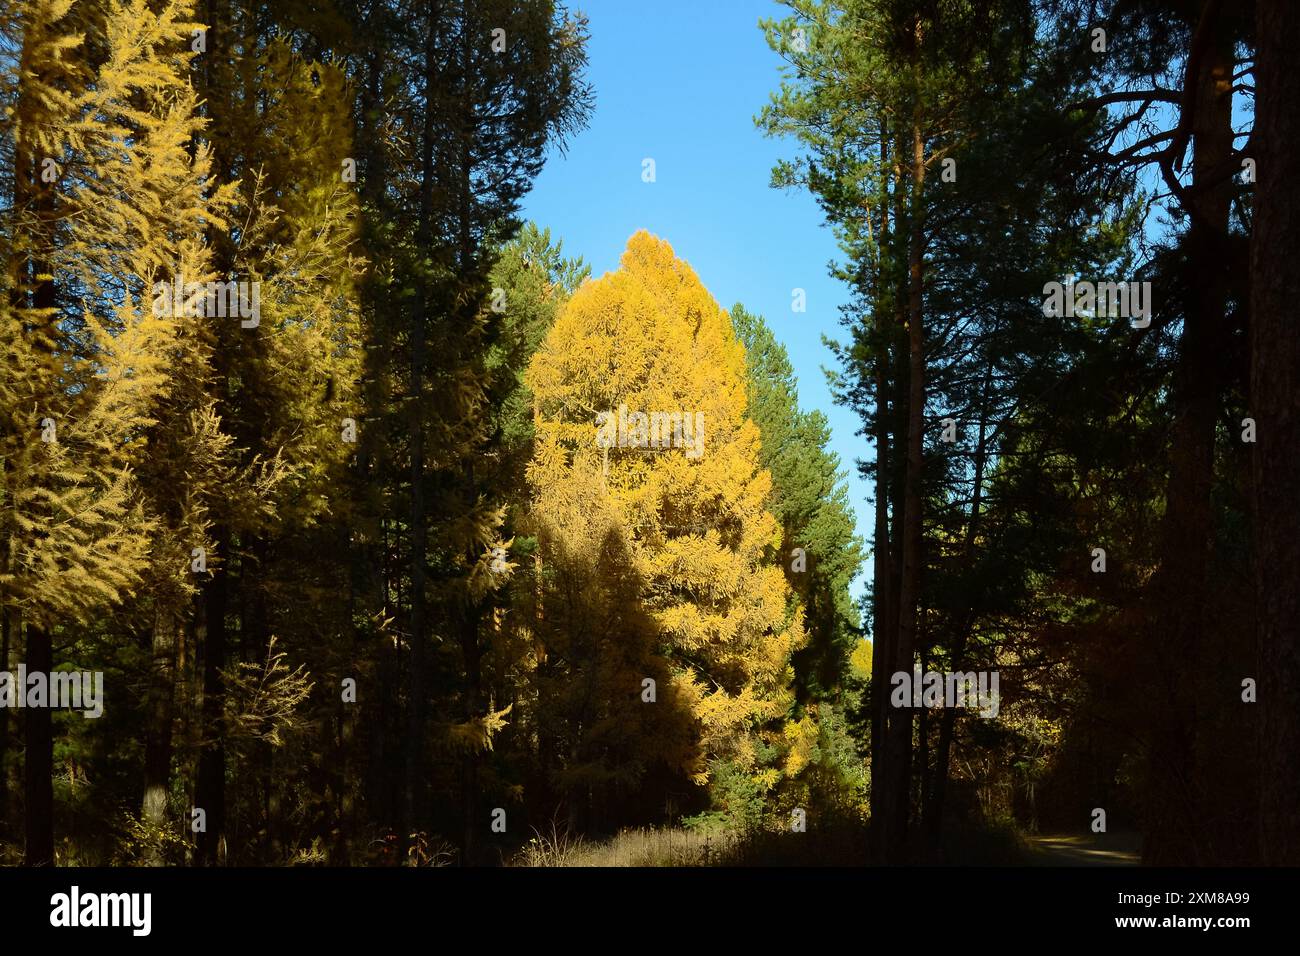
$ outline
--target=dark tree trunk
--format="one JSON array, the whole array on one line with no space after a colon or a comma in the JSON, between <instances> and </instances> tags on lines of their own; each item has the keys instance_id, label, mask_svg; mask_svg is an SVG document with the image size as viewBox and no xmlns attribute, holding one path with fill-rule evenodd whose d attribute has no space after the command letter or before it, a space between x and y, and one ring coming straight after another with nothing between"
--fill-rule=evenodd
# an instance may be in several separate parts
<instances>
[{"instance_id":1,"label":"dark tree trunk","mask_svg":"<svg viewBox=\"0 0 1300 956\"><path fill-rule=\"evenodd\" d=\"M144 793L142 804L142 819L146 826L156 833L166 830L172 748L176 639L176 621L170 610L160 609L156 611L152 639L152 662L147 702L148 723L145 744ZM162 865L164 861L159 850L152 848L146 852L145 861L150 865Z\"/></svg>"},{"instance_id":2,"label":"dark tree trunk","mask_svg":"<svg viewBox=\"0 0 1300 956\"><path fill-rule=\"evenodd\" d=\"M426 568L428 540L425 476L423 398L426 355L429 283L422 270L417 282L412 317L410 367L410 516L409 539L410 607L410 669L407 734L403 840L408 839L423 816L422 795L425 778L425 648L427 623ZM440 93L437 44L436 11L431 11L424 61L424 119L421 137L421 180L417 248L424 249L432 244L434 191L437 173L435 162L435 103Z\"/></svg>"},{"instance_id":3,"label":"dark tree trunk","mask_svg":"<svg viewBox=\"0 0 1300 956\"><path fill-rule=\"evenodd\" d=\"M479 615L474 607L465 610L466 618L462 624L461 638L466 684L466 717L470 720L480 719L485 711L481 686L481 665L482 651L479 640ZM464 862L470 865L478 864L478 831L486 821L480 818L478 794L479 788L478 780L480 755L475 751L464 755L462 766L462 782Z\"/></svg>"},{"instance_id":4,"label":"dark tree trunk","mask_svg":"<svg viewBox=\"0 0 1300 956\"><path fill-rule=\"evenodd\" d=\"M24 708L25 746L25 866L52 866L54 862L53 809L53 742L52 711L49 706ZM28 621L26 628L26 665L28 673L42 673L48 676L53 669L52 643L49 631Z\"/></svg>"},{"instance_id":5,"label":"dark tree trunk","mask_svg":"<svg viewBox=\"0 0 1300 956\"><path fill-rule=\"evenodd\" d=\"M873 845L879 852L884 840L884 824L888 817L886 789L880 784L885 777L886 728L888 723L889 681L892 672L895 625L892 603L892 562L889 532L889 488L890 448L888 426L887 378L883 370L884 358L883 353L876 358L876 459L874 471L875 491L875 532L873 548L873 614L871 748L872 785L871 798Z\"/></svg>"},{"instance_id":6,"label":"dark tree trunk","mask_svg":"<svg viewBox=\"0 0 1300 956\"><path fill-rule=\"evenodd\" d=\"M9 736L9 708L0 708L0 838L6 838L9 820L9 781L7 760ZM12 620L9 609L0 602L0 672L10 671L9 663L11 642Z\"/></svg>"},{"instance_id":7,"label":"dark tree trunk","mask_svg":"<svg viewBox=\"0 0 1300 956\"><path fill-rule=\"evenodd\" d=\"M473 229L475 202L472 175L474 167L473 141L478 122L468 86L476 68L470 61L472 45L463 40L459 45L459 67L466 90L459 104L459 120L457 159L458 264L460 277L467 284L472 282L477 272L477 252ZM484 652L480 634L482 618L486 605L483 601L471 600L464 607L461 638L465 676L466 720L480 720L487 714L482 689L481 661ZM479 751L471 751L463 758L462 791L465 861L472 865L478 862L477 835L482 824L479 809L479 769L483 756ZM473 455L465 457L462 478L467 489L477 490ZM470 28L462 7L462 30ZM457 310L457 318L472 318L461 310ZM459 301L473 301L464 295Z\"/></svg>"},{"instance_id":8,"label":"dark tree trunk","mask_svg":"<svg viewBox=\"0 0 1300 956\"><path fill-rule=\"evenodd\" d=\"M910 235L908 245L908 348L909 360L906 471L904 482L904 514L902 544L902 576L898 609L898 632L895 671L913 671L922 567L922 468L926 376L923 321L924 241L922 195L925 174L924 147L919 125L912 126ZM910 807L913 712L909 707L895 708L888 733L892 807L889 814L888 857L893 863L905 862L906 838Z\"/></svg>"},{"instance_id":9,"label":"dark tree trunk","mask_svg":"<svg viewBox=\"0 0 1300 956\"><path fill-rule=\"evenodd\" d=\"M363 606L383 619L393 607L391 582L392 564L387 523L380 507L366 492L367 484L381 480L380 428L361 427L354 478L358 501L369 503L369 508L356 512L372 520L374 525L351 529L349 534L356 585ZM342 705L353 712L351 727L360 729L365 750L365 780L352 786L352 840L361 834L355 827L360 794L364 794L372 814L389 829L402 814L400 801L394 798L394 787L402 789L405 767L392 767L392 741L403 736L395 732L392 709L401 705L388 694L367 695L359 673L345 674L358 680L358 703ZM385 207L384 196L387 168L380 129L383 79L386 65L376 38L365 54L365 79L360 83L362 140L357 144L362 156L360 186L364 205L375 228ZM379 391L386 360L379 348L365 350L361 400L364 408L374 408L382 403ZM360 287L362 315L376 317L368 331L368 340L378 345L390 341L391 333L377 318L385 312L375 283L367 281ZM373 640L375 686L392 687L394 681L386 640ZM365 654L361 637L362 627L353 627L357 661ZM366 707L367 720L361 720L358 708ZM376 636L366 627L366 637Z\"/></svg>"},{"instance_id":10,"label":"dark tree trunk","mask_svg":"<svg viewBox=\"0 0 1300 956\"><path fill-rule=\"evenodd\" d=\"M1212 499L1215 436L1223 381L1229 258L1225 253L1232 182L1224 178L1219 184L1198 192L1187 240L1188 290L1174 386L1176 415L1171 442L1162 567L1155 588L1157 626L1152 629L1153 653L1148 661L1151 687L1155 688L1148 759L1149 799L1143 860L1149 864L1180 865L1214 862L1203 858L1203 768L1197 768L1197 680L1199 673L1214 526ZM1214 39L1199 59L1199 75L1186 78L1196 89L1191 126L1193 141L1193 185L1204 187L1208 178L1219 178L1232 150L1231 103L1232 51L1228 42Z\"/></svg>"},{"instance_id":11,"label":"dark tree trunk","mask_svg":"<svg viewBox=\"0 0 1300 956\"><path fill-rule=\"evenodd\" d=\"M873 763L872 775L874 852L878 863L890 862L890 839L897 830L894 819L899 770L890 737L901 716L890 704L890 677L899 670L898 638L903 575L903 547L906 507L906 434L910 413L908 380L910 364L902 355L907 343L909 277L906 268L892 268L895 262L906 264L907 256L896 256L900 248L906 251L906 239L899 233L907 221L908 201L907 174L900 164L907 146L900 135L896 140L891 175L894 232L887 232L892 264L888 281L895 286L896 325L885 348L889 359L886 369L890 400L883 410L888 414L889 456L886 461L888 492L888 536L891 548L887 555L885 635L880 651L884 656L883 684L873 690L880 711L881 743L878 763Z\"/></svg>"},{"instance_id":12,"label":"dark tree trunk","mask_svg":"<svg viewBox=\"0 0 1300 956\"><path fill-rule=\"evenodd\" d=\"M919 804L924 814L924 801L931 785L931 771L929 748L929 739L932 715L930 707L922 707L917 715L915 764L919 771L916 791L919 796ZM931 662L929 645L923 645L919 653L919 665L922 675L928 670ZM909 792L909 803L913 797Z\"/></svg>"},{"instance_id":13,"label":"dark tree trunk","mask_svg":"<svg viewBox=\"0 0 1300 956\"><path fill-rule=\"evenodd\" d=\"M882 862L888 811L886 780L886 731L888 724L888 685L893 663L894 636L896 632L893 563L889 519L890 513L892 460L890 402L892 379L889 362L894 336L879 313L874 317L876 342L873 369L875 396L874 422L875 438L874 486L875 524L873 545L872 624L871 799L871 844L877 864ZM889 197L882 194L880 243L890 241ZM882 124L881 163L886 167L888 160L888 139Z\"/></svg>"},{"instance_id":14,"label":"dark tree trunk","mask_svg":"<svg viewBox=\"0 0 1300 956\"><path fill-rule=\"evenodd\" d=\"M1300 299L1300 204L1296 189L1300 179L1300 75L1293 58L1300 39L1300 5L1291 0L1257 0L1257 38L1255 127L1257 174L1251 258L1251 408L1258 427L1254 451L1255 565L1260 665L1258 705L1262 710L1259 828L1263 858L1270 864L1300 866L1300 586L1300 510L1295 502L1300 483L1300 343L1294 314Z\"/></svg>"},{"instance_id":15,"label":"dark tree trunk","mask_svg":"<svg viewBox=\"0 0 1300 956\"><path fill-rule=\"evenodd\" d=\"M14 147L13 209L32 209L35 218L26 253L14 263L19 277L11 293L11 302L18 311L32 310L22 323L25 334L30 331L36 350L51 356L57 340L57 295L50 260L55 243L57 216L55 189L40 179L40 163L42 158L23 119L34 115L27 84L21 84L16 111L19 138ZM34 866L53 865L54 859L52 774L53 768L52 714L48 707L25 709L23 722L26 752L24 766L26 865ZM27 670L48 673L52 668L52 649L49 631L29 621L25 626ZM32 37L25 32L20 70L31 70ZM40 386L58 390L59 383L50 379L48 371ZM31 289L30 300L25 302L24 289ZM56 397L47 394L45 401Z\"/></svg>"},{"instance_id":16,"label":"dark tree trunk","mask_svg":"<svg viewBox=\"0 0 1300 956\"><path fill-rule=\"evenodd\" d=\"M201 734L203 742L199 755L196 787L195 806L204 809L206 816L206 830L195 835L196 864L209 866L219 863L219 851L225 832L225 787L226 757L224 743L224 688L219 669L225 666L227 653L226 612L229 578L228 563L224 560L215 570L201 592L199 629L203 636L203 680ZM223 529L216 529L214 536L218 555L227 556L229 551L229 534Z\"/></svg>"}]
</instances>

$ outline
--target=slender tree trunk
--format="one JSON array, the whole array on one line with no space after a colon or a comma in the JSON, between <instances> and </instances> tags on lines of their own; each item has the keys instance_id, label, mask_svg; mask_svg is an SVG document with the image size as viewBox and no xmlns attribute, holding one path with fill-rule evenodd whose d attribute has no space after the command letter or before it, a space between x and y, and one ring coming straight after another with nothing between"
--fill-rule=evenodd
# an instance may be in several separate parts
<instances>
[{"instance_id":1,"label":"slender tree trunk","mask_svg":"<svg viewBox=\"0 0 1300 956\"><path fill-rule=\"evenodd\" d=\"M36 316L24 324L25 332L30 327L37 350L50 358L41 386L58 390L60 384L51 378L57 363L52 353L58 319L56 287L49 261L55 242L57 213L53 186L43 183L38 172L42 157L30 137L30 127L40 127L33 114L40 115L27 84L21 84L14 117L19 134L14 151L14 209L32 209L36 223L26 245L26 256L18 262L19 281L13 294L15 307L23 308L21 286L32 288L30 307ZM53 766L52 716L49 706L24 710L25 760L24 764L26 864L30 866L54 865L52 770ZM25 623L27 670L48 673L52 670L52 648L49 630L32 622ZM25 33L20 75L26 75L31 68L31 36Z\"/></svg>"},{"instance_id":2,"label":"slender tree trunk","mask_svg":"<svg viewBox=\"0 0 1300 956\"><path fill-rule=\"evenodd\" d=\"M424 307L420 305L415 308L415 326L412 331L411 370L411 404L416 410L411 423L409 560L410 586L410 627L409 632L410 660L404 824L404 839L411 833L420 815L420 794L423 784L423 747L425 720L424 658L426 623L426 582L427 536L424 482L425 474L423 425L418 411L423 391L423 369L425 350Z\"/></svg>"},{"instance_id":3,"label":"slender tree trunk","mask_svg":"<svg viewBox=\"0 0 1300 956\"><path fill-rule=\"evenodd\" d=\"M876 418L876 459L874 471L875 497L875 532L873 548L873 614L871 748L872 783L871 798L873 845L879 855L885 839L884 825L888 819L887 789L882 785L886 778L885 736L888 720L890 674L893 670L894 627L891 547L889 535L889 489L890 453L887 388L883 351L875 360Z\"/></svg>"},{"instance_id":4,"label":"slender tree trunk","mask_svg":"<svg viewBox=\"0 0 1300 956\"><path fill-rule=\"evenodd\" d=\"M473 233L474 191L472 177L474 167L473 142L478 122L468 85L476 70L470 59L473 46L462 38L457 48L460 74L465 85L459 102L456 159L457 261L460 280L464 283L466 292L471 292L478 267L476 246ZM481 661L484 651L481 636L483 614L489 605L485 600L467 600L461 610L460 636L465 680L465 720L481 720L487 712L482 685ZM475 750L466 753L462 760L462 797L464 862L472 865L478 862L478 835L483 824L479 810L479 770L484 755ZM478 489L473 455L465 457L460 478L467 489ZM474 306L470 296L462 295L458 297L459 307L452 312L458 321L469 319ZM460 11L461 29L468 30L470 19L463 4Z\"/></svg>"},{"instance_id":5,"label":"slender tree trunk","mask_svg":"<svg viewBox=\"0 0 1300 956\"><path fill-rule=\"evenodd\" d=\"M425 712L425 677L426 607L427 511L425 499L425 472L423 402L429 284L421 265L412 316L410 374L410 495L409 566L411 585L410 631L410 672L406 750L406 778L403 840L409 837L422 816L421 795L424 786ZM435 167L435 103L441 92L438 75L436 13L431 11L425 52L424 119L421 141L421 181L417 249L429 248L432 237L433 195L437 171Z\"/></svg>"},{"instance_id":6,"label":"slender tree trunk","mask_svg":"<svg viewBox=\"0 0 1300 956\"><path fill-rule=\"evenodd\" d=\"M219 527L213 534L218 554L223 556L223 562L214 569L211 579L203 587L199 610L203 617L199 623L203 636L202 715L200 734L204 741L199 752L195 804L206 812L206 830L195 835L196 862L200 865L218 864L219 848L225 833L225 787L226 757L224 743L224 717L225 698L220 669L225 666L227 651L226 612L229 577L229 532Z\"/></svg>"},{"instance_id":7,"label":"slender tree trunk","mask_svg":"<svg viewBox=\"0 0 1300 956\"><path fill-rule=\"evenodd\" d=\"M357 833L357 792L364 782L357 779L353 754L356 746L359 699L351 703L344 701L341 680L358 676L346 669L338 677L340 681L336 690L338 735L337 739L334 777L337 795L337 835L331 846L330 862L334 865L350 865L353 861L355 840ZM360 543L348 525L340 523L337 528L338 541L336 545L338 552L348 554L348 596L346 606L346 620L353 623L350 632L349 662L359 661L363 655L357 618L366 591L367 566L373 572L377 563L363 561L366 556L374 557L374 549L370 539Z\"/></svg>"},{"instance_id":8,"label":"slender tree trunk","mask_svg":"<svg viewBox=\"0 0 1300 956\"><path fill-rule=\"evenodd\" d=\"M25 866L52 866L54 862L53 809L53 742L52 711L49 706L24 708L25 748ZM52 641L49 631L29 621L26 625L26 665L28 673L42 673L48 676L53 669Z\"/></svg>"},{"instance_id":9,"label":"slender tree trunk","mask_svg":"<svg viewBox=\"0 0 1300 956\"><path fill-rule=\"evenodd\" d=\"M915 661L917 618L922 566L922 463L926 377L923 323L924 238L922 197L925 173L923 141L918 123L912 129L910 236L908 244L908 327L909 363L906 471L904 481L904 515L902 545L903 568L898 609L898 644L894 670L912 672ZM898 775L891 781L893 808L889 816L893 831L889 836L890 862L904 863L911 785L911 759L913 728L912 709L898 708L889 731L891 772Z\"/></svg>"},{"instance_id":10,"label":"slender tree trunk","mask_svg":"<svg viewBox=\"0 0 1300 956\"><path fill-rule=\"evenodd\" d=\"M888 697L889 677L892 672L896 620L894 608L893 559L889 526L892 462L890 399L892 377L888 364L894 338L878 302L874 318L875 350L873 369L875 395L874 424L875 435L874 496L873 586L871 756L871 844L876 863L884 862L885 835L888 812L886 758L886 731L888 724ZM879 245L883 249L892 242L887 179L880 198L881 222ZM888 135L886 126L882 121L880 147L882 168L888 168ZM877 262L877 283L888 281L880 275L885 258L883 252Z\"/></svg>"},{"instance_id":11,"label":"slender tree trunk","mask_svg":"<svg viewBox=\"0 0 1300 956\"><path fill-rule=\"evenodd\" d=\"M1300 76L1293 58L1300 38L1300 6L1290 0L1256 0L1257 35L1255 135L1258 142L1256 194L1251 254L1251 406L1258 433L1254 453L1255 566L1260 669L1258 706L1262 709L1259 827L1263 859L1273 865L1300 866L1300 588L1300 511L1294 498L1300 486L1300 338L1296 333L1295 309L1300 301L1300 267L1295 256L1300 246L1300 205L1295 188L1300 179Z\"/></svg>"},{"instance_id":12,"label":"slender tree trunk","mask_svg":"<svg viewBox=\"0 0 1300 956\"><path fill-rule=\"evenodd\" d=\"M9 708L3 706L0 710L0 838L6 838L9 820L9 777L8 772ZM12 620L9 608L0 600L0 672L9 672Z\"/></svg>"},{"instance_id":13,"label":"slender tree trunk","mask_svg":"<svg viewBox=\"0 0 1300 956\"><path fill-rule=\"evenodd\" d=\"M219 560L202 583L192 614L197 654L201 654L203 671L193 682L188 710L199 709L198 752L194 783L194 807L204 811L204 830L194 835L193 861L199 866L216 865L225 836L226 822L225 805L224 688L218 671L227 664L229 641L225 623L233 561L231 552L232 534L228 517L212 529L213 548ZM201 57L201 89L211 124L207 134L215 146L216 182L233 181L237 137L231 134L235 119L235 93L238 82L232 40L240 27L237 18L245 13L228 0L204 0L204 22L208 28L207 43L212 52ZM240 416L232 404L233 357L239 347L229 340L230 328L218 328L219 341L213 352L213 370L216 381L217 410L223 421L239 428ZM216 272L223 276L235 267L235 252L227 236L214 225L207 232ZM262 444L245 433L238 444L256 448Z\"/></svg>"},{"instance_id":14,"label":"slender tree trunk","mask_svg":"<svg viewBox=\"0 0 1300 956\"><path fill-rule=\"evenodd\" d=\"M893 212L893 231L887 230L889 255L888 282L894 289L890 302L897 325L886 339L885 353L889 358L885 369L889 400L882 410L888 415L889 455L886 460L888 495L888 536L891 548L887 555L885 636L880 651L883 655L883 682L875 691L881 717L881 744L878 764L873 764L873 832L877 838L874 851L879 864L891 861L890 840L900 832L895 818L900 771L891 740L901 717L911 718L910 710L901 713L890 705L890 677L899 670L898 636L903 574L903 549L906 491L906 433L909 416L909 364L901 355L906 339L909 278L905 266L906 241L900 231L908 220L908 178L899 158L907 154L907 145L900 134L895 143L891 177Z\"/></svg>"},{"instance_id":15,"label":"slender tree trunk","mask_svg":"<svg viewBox=\"0 0 1300 956\"><path fill-rule=\"evenodd\" d=\"M465 665L467 717L472 720L481 717L484 710L481 685L481 663L482 651L478 637L479 624L477 611L468 608L462 626L462 653ZM478 832L481 825L478 803L479 780L479 754L475 752L466 755L462 762L462 781L464 862L472 866L478 862Z\"/></svg>"},{"instance_id":16,"label":"slender tree trunk","mask_svg":"<svg viewBox=\"0 0 1300 956\"><path fill-rule=\"evenodd\" d=\"M929 791L931 780L931 768L929 758L929 740L931 720L931 708L923 706L917 714L916 748L915 763L919 770L919 778L917 790L920 804L923 813L925 798ZM930 648L924 642L919 651L919 665L921 674L924 675L930 667ZM909 802L912 797L909 792Z\"/></svg>"},{"instance_id":17,"label":"slender tree trunk","mask_svg":"<svg viewBox=\"0 0 1300 956\"><path fill-rule=\"evenodd\" d=\"M349 534L362 607L384 619L392 608L389 533L383 510L365 491L368 482L380 481L379 429L364 427L360 431L355 479L359 501L367 502L371 507L358 512L374 520L374 539L369 538L369 528ZM352 840L360 834L355 826L357 797L364 793L372 813L389 827L403 814L393 796L393 783L402 780L406 768L390 768L390 742L393 738L392 695L378 693L373 700L362 696L359 688L357 705L343 705L356 710L366 704L368 720L353 717L353 726L361 728L366 755L364 780L353 788ZM361 183L362 205L372 229L378 229L383 215L387 169L380 127L384 63L376 36L364 55L365 79L360 85L361 107L359 118L362 134L358 143L363 158ZM369 275L360 290L362 314L372 319L367 340L378 345L390 336L379 317L385 312L373 276ZM387 640L374 640L375 675L384 687L392 686ZM378 348L366 348L364 358L364 379L380 381L386 360ZM367 410L383 407L378 384L363 396ZM358 627L353 629L358 661L364 651ZM377 247L380 241L377 233L368 229L367 235Z\"/></svg>"},{"instance_id":18,"label":"slender tree trunk","mask_svg":"<svg viewBox=\"0 0 1300 956\"><path fill-rule=\"evenodd\" d=\"M152 641L152 663L147 703L148 722L145 745L144 790L142 805L142 820L151 831L160 832L167 828L167 810L172 750L176 639L176 621L170 609L160 608L156 610ZM163 865L161 852L152 848L146 853L145 860L148 865Z\"/></svg>"}]
</instances>

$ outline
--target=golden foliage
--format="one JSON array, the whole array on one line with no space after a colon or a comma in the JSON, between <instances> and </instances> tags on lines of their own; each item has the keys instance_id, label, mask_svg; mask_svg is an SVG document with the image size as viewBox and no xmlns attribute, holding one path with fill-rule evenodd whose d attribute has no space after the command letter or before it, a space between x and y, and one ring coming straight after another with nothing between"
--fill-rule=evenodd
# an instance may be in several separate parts
<instances>
[{"instance_id":1,"label":"golden foliage","mask_svg":"<svg viewBox=\"0 0 1300 956\"><path fill-rule=\"evenodd\" d=\"M535 397L537 451L528 471L535 515L551 532L553 553L594 563L616 534L640 583L637 598L653 621L655 652L671 669L670 692L698 723L697 751L685 760L697 782L707 780L707 760L724 756L752 765L755 731L763 723L783 716L792 704L790 655L806 641L799 613L787 623L788 586L773 556L781 531L766 506L772 479L758 464L759 432L746 415L745 355L726 314L666 242L641 231L631 238L618 270L581 286L564 307L530 366L526 380ZM685 433L675 435L674 447L597 446L600 414L620 415L621 406L630 413L680 413L703 425L703 441L696 454Z\"/></svg>"}]
</instances>

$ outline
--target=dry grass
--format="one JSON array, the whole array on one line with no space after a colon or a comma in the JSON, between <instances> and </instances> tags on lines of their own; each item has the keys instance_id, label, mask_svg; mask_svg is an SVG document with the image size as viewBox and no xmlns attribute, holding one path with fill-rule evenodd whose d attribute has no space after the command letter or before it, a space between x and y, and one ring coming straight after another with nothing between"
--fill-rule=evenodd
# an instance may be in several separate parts
<instances>
[{"instance_id":1,"label":"dry grass","mask_svg":"<svg viewBox=\"0 0 1300 956\"><path fill-rule=\"evenodd\" d=\"M512 863L518 866L553 867L649 867L704 866L723 864L735 855L741 841L736 834L716 832L709 834L678 828L640 828L621 831L611 839L599 842L588 841L559 830L553 825L549 834L537 832Z\"/></svg>"}]
</instances>

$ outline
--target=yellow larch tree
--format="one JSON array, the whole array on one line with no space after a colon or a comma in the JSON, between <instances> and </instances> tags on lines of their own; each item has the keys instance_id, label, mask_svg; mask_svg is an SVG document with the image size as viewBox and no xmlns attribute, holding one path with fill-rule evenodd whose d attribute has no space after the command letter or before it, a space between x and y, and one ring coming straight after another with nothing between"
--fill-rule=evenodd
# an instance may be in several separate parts
<instances>
[{"instance_id":1,"label":"yellow larch tree","mask_svg":"<svg viewBox=\"0 0 1300 956\"><path fill-rule=\"evenodd\" d=\"M619 269L579 288L564 308L530 366L527 381L534 394L537 449L530 473L536 519L545 526L562 506L553 489L598 484L600 505L612 516L602 527L622 535L631 559L626 573L641 581L638 597L654 624L656 651L670 669L669 698L699 721L695 750L680 765L698 783L706 783L714 761L726 760L770 788L781 772L760 766L759 739L784 737L781 721L792 707L790 655L805 642L800 612L788 613L788 590L776 556L781 531L766 506L772 479L759 465L759 430L746 416L745 353L728 319L692 270L665 242L643 231L631 237Z\"/></svg>"},{"instance_id":2,"label":"yellow larch tree","mask_svg":"<svg viewBox=\"0 0 1300 956\"><path fill-rule=\"evenodd\" d=\"M84 621L147 582L158 559L155 518L143 504L137 479L143 463L154 459L159 410L173 402L172 383L185 380L185 322L154 311L153 285L182 267L195 280L207 279L202 230L220 217L224 194L208 188L208 151L193 148L198 100L188 82L190 2L72 3L68 0L23 0L1 23L6 47L21 51L11 108L0 121L0 137L15 159L12 185L1 207L7 259L0 299L0 467L0 595L7 624L23 622L29 669L53 668L51 631ZM52 860L51 735L47 710L27 719L27 860L42 864ZM184 571L176 564L168 573L179 580Z\"/></svg>"}]
</instances>

